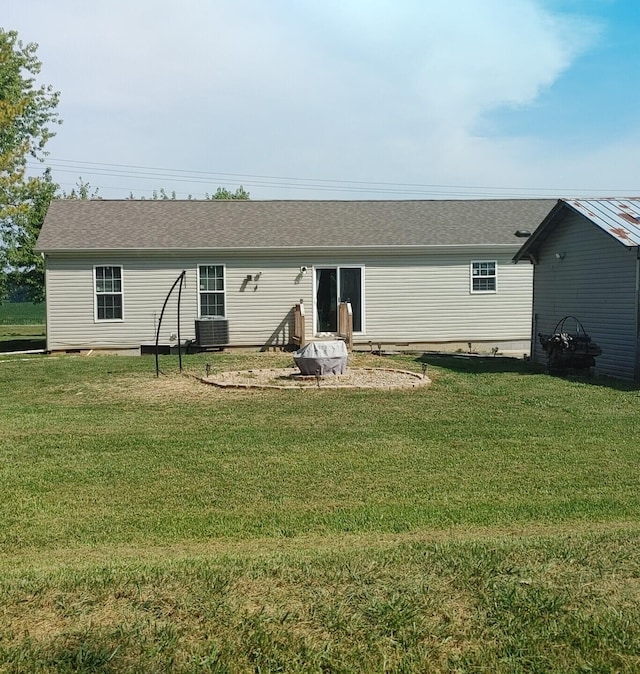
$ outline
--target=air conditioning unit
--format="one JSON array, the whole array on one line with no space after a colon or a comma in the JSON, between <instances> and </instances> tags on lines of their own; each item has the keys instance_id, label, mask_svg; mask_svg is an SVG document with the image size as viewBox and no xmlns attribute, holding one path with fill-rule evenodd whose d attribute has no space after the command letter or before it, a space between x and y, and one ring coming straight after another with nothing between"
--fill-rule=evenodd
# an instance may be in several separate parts
<instances>
[{"instance_id":1,"label":"air conditioning unit","mask_svg":"<svg viewBox=\"0 0 640 674\"><path fill-rule=\"evenodd\" d=\"M221 347L229 344L229 339L228 320L220 317L209 317L195 320L195 325L196 343L202 347Z\"/></svg>"}]
</instances>

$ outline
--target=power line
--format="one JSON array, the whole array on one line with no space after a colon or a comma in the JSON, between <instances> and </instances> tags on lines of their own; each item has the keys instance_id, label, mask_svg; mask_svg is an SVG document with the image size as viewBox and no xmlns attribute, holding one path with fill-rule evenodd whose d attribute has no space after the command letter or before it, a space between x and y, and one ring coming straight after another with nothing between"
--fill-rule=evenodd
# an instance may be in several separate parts
<instances>
[{"instance_id":1,"label":"power line","mask_svg":"<svg viewBox=\"0 0 640 674\"><path fill-rule=\"evenodd\" d=\"M248 181L243 181L243 186L249 188L256 187L295 190L311 190L326 192L343 192L368 194L381 193L403 196L413 196L429 194L456 196L472 196L477 193L463 188L455 189L431 189L425 190L390 188L382 190L372 185L372 187L340 185L310 185L260 181ZM163 176L142 176L138 174L117 173L96 171L83 171L83 175L90 176L127 178L153 180ZM196 180L185 177L172 177L173 182L195 184L211 184L209 180L198 179ZM499 196L503 194L499 191L489 192L485 190L483 194L493 196ZM56 169L60 173L78 173L73 169ZM235 182L224 180L218 180L217 183L230 184L236 184ZM137 191L127 188L117 188L129 191Z\"/></svg>"},{"instance_id":2,"label":"power line","mask_svg":"<svg viewBox=\"0 0 640 674\"><path fill-rule=\"evenodd\" d=\"M461 198L468 197L502 198L507 197L515 198L524 195L529 198L535 197L566 196L570 194L584 194L603 193L603 190L526 187L511 187L385 182L246 174L191 170L96 162L59 158L49 158L43 163L29 163L29 168L40 168L44 165L57 173L72 173L91 176L140 180L165 180L175 182L214 186L214 184L235 185L239 182L245 187L275 189L365 194L383 194L410 197L420 196ZM98 189L118 190L131 193L140 190L97 185ZM626 191L614 190L615 194Z\"/></svg>"},{"instance_id":3,"label":"power line","mask_svg":"<svg viewBox=\"0 0 640 674\"><path fill-rule=\"evenodd\" d=\"M58 163L71 164L84 167L108 167L117 172L123 169L130 171L145 171L139 176L166 176L173 174L188 176L195 181L201 180L201 176L209 176L218 178L241 179L254 179L274 181L289 181L311 183L325 183L347 185L358 185L382 187L399 187L429 189L471 189L517 191L531 191L546 192L557 188L513 187L479 186L434 184L387 182L379 181L362 181L338 179L330 179L250 174L227 173L154 167L73 160L59 158L49 160L48 164ZM155 172L149 175L149 171Z\"/></svg>"}]
</instances>

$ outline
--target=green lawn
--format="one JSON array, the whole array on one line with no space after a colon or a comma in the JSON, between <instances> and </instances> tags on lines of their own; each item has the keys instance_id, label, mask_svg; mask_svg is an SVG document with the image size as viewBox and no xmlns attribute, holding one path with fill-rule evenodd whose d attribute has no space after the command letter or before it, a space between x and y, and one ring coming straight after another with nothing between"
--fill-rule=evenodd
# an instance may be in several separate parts
<instances>
[{"instance_id":1,"label":"green lawn","mask_svg":"<svg viewBox=\"0 0 640 674\"><path fill-rule=\"evenodd\" d=\"M6 302L0 305L0 326L9 325L43 325L45 321L45 304L36 304L29 302Z\"/></svg>"},{"instance_id":2,"label":"green lawn","mask_svg":"<svg viewBox=\"0 0 640 674\"><path fill-rule=\"evenodd\" d=\"M45 309L45 305L26 302L14 303L6 302L0 305L0 352L20 351L42 349L46 348Z\"/></svg>"},{"instance_id":3,"label":"green lawn","mask_svg":"<svg viewBox=\"0 0 640 674\"><path fill-rule=\"evenodd\" d=\"M6 356L0 364L0 672L255 671L461 671L521 672L640 671L640 396L634 386L557 379L530 370L521 360L429 357L432 387L406 391L219 391L176 372L176 358L161 361L167 376L155 380L153 358L42 356L26 359ZM204 375L206 361L221 370L289 364L285 354L187 356L187 371ZM353 362L421 370L416 358L359 356Z\"/></svg>"}]
</instances>

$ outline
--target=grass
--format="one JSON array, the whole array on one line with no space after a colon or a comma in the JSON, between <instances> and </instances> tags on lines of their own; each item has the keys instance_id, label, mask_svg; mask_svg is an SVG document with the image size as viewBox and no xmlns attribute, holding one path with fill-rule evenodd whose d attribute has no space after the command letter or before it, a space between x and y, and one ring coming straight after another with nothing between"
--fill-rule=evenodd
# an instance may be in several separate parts
<instances>
[{"instance_id":1,"label":"grass","mask_svg":"<svg viewBox=\"0 0 640 674\"><path fill-rule=\"evenodd\" d=\"M29 302L6 302L0 305L0 325L43 325L45 322L45 303L37 304Z\"/></svg>"},{"instance_id":2,"label":"grass","mask_svg":"<svg viewBox=\"0 0 640 674\"><path fill-rule=\"evenodd\" d=\"M156 381L150 357L6 357L0 365L0 672L131 671L470 671L521 672L640 671L640 504L638 391L632 386L553 378L532 371L520 360L429 357L432 387L406 391L218 391L175 372L175 358L162 358L165 376ZM279 366L291 362L284 354L187 356L187 371L204 375L206 361L221 369ZM383 364L421 372L416 358L359 356L357 364Z\"/></svg>"},{"instance_id":3,"label":"grass","mask_svg":"<svg viewBox=\"0 0 640 674\"><path fill-rule=\"evenodd\" d=\"M46 347L45 304L35 304L27 302L7 302L0 305L0 352L7 352L42 349Z\"/></svg>"}]
</instances>

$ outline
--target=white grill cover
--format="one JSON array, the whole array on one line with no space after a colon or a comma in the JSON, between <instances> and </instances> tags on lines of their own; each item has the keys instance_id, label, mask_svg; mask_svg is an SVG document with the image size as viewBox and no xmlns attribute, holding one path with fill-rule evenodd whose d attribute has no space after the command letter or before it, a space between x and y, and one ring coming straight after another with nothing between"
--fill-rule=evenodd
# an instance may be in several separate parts
<instances>
[{"instance_id":1,"label":"white grill cover","mask_svg":"<svg viewBox=\"0 0 640 674\"><path fill-rule=\"evenodd\" d=\"M347 365L347 351L345 343L340 340L334 340L330 341L318 341L309 343L294 353L294 360L303 375L313 375L317 374L324 375L329 374L336 375L345 373Z\"/></svg>"}]
</instances>

